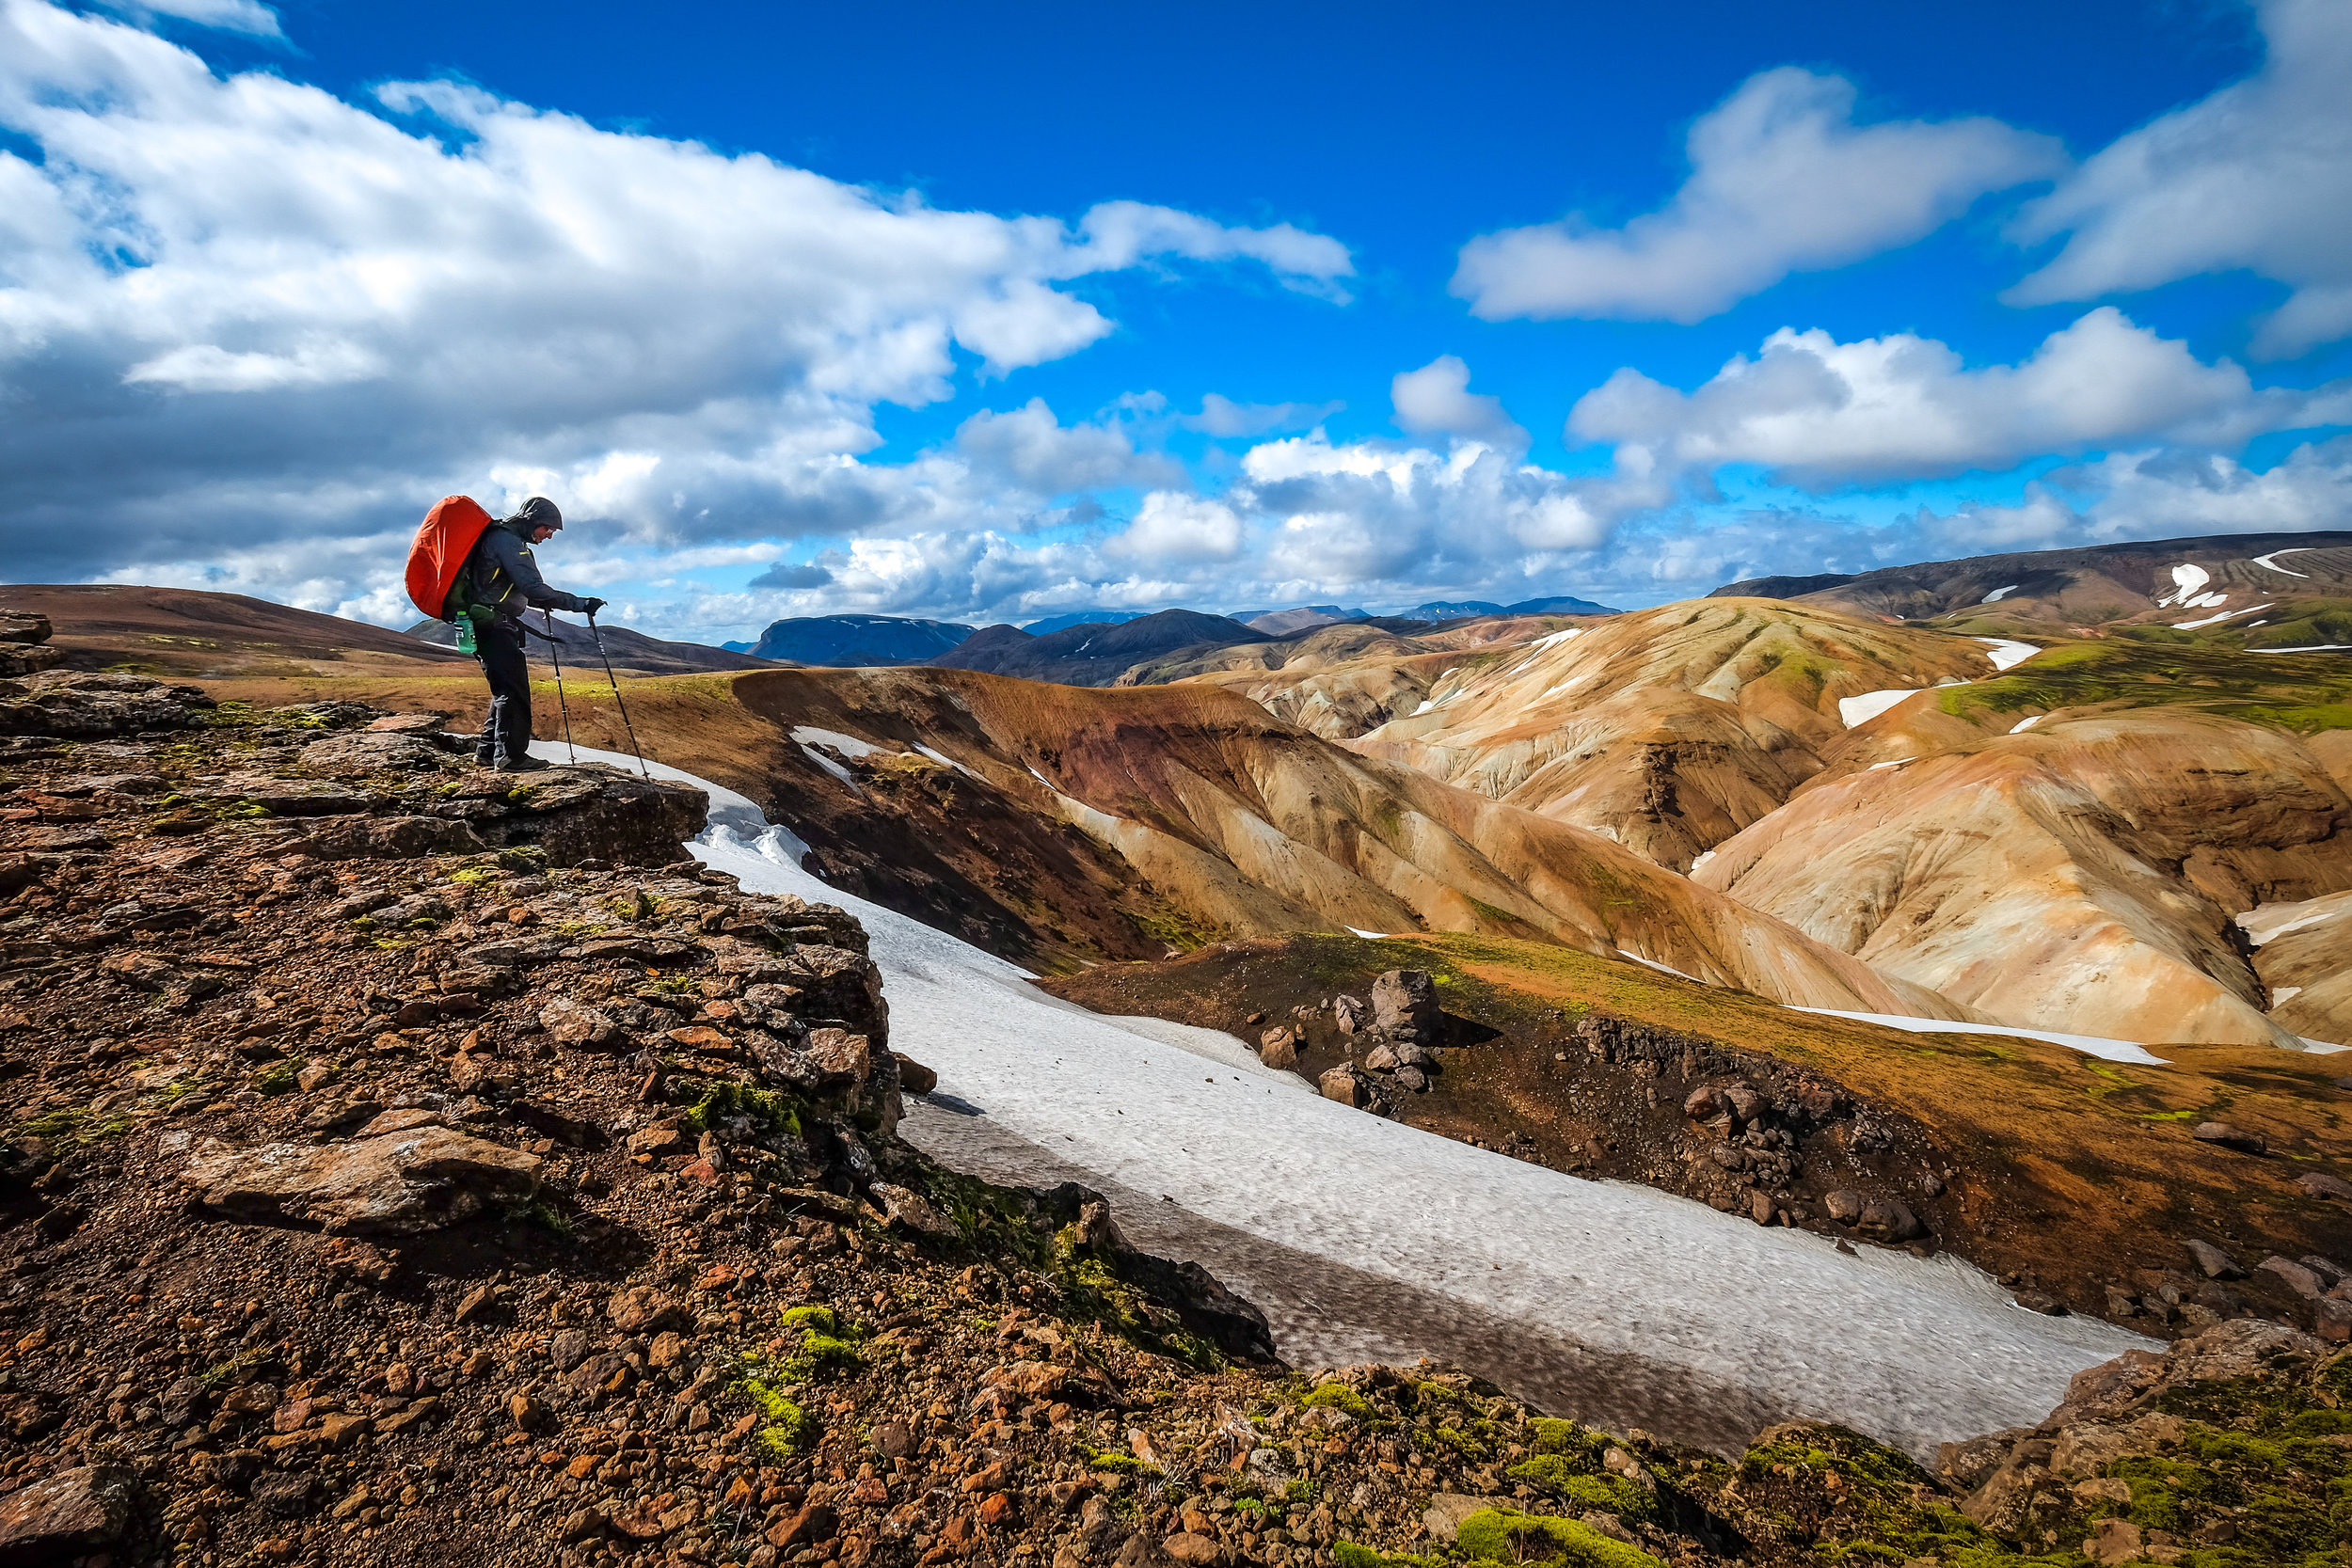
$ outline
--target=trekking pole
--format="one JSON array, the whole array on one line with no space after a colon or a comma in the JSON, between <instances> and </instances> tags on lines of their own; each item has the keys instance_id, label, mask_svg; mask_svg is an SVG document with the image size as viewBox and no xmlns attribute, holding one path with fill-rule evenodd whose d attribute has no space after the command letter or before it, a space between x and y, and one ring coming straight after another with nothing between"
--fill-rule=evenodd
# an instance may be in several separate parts
<instances>
[{"instance_id":1,"label":"trekking pole","mask_svg":"<svg viewBox=\"0 0 2352 1568\"><path fill-rule=\"evenodd\" d=\"M569 760L572 765L577 765L577 752L568 720L568 708L564 690L560 657L560 643L554 633L551 610L543 610L543 618L548 627L548 634L546 638L550 649L550 657L553 664Z\"/></svg>"},{"instance_id":2,"label":"trekking pole","mask_svg":"<svg viewBox=\"0 0 2352 1568\"><path fill-rule=\"evenodd\" d=\"M594 611L589 611L587 617L592 635L604 664L616 704L628 733L632 752L640 762L641 773L650 782L649 768L628 716L611 663L595 619Z\"/></svg>"}]
</instances>

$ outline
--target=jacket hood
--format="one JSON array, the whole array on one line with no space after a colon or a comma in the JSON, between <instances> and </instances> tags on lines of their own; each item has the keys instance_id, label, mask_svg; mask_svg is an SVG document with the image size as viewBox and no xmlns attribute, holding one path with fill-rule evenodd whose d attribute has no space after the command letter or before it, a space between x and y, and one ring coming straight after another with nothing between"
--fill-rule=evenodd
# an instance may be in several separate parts
<instances>
[{"instance_id":1,"label":"jacket hood","mask_svg":"<svg viewBox=\"0 0 2352 1568\"><path fill-rule=\"evenodd\" d=\"M542 496L529 499L512 516L504 520L504 525L519 534L527 536L531 531L540 527L546 527L560 531L564 526L563 516L556 504Z\"/></svg>"}]
</instances>

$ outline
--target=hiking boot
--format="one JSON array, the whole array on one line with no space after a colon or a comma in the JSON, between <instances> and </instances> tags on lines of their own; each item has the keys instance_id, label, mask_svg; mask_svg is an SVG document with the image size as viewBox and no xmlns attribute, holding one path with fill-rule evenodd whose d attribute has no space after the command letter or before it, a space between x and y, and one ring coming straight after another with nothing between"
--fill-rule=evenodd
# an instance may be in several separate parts
<instances>
[{"instance_id":1,"label":"hiking boot","mask_svg":"<svg viewBox=\"0 0 2352 1568\"><path fill-rule=\"evenodd\" d=\"M518 772L548 769L556 766L546 761L527 755L522 757L500 762L496 766L496 770L503 772Z\"/></svg>"}]
</instances>

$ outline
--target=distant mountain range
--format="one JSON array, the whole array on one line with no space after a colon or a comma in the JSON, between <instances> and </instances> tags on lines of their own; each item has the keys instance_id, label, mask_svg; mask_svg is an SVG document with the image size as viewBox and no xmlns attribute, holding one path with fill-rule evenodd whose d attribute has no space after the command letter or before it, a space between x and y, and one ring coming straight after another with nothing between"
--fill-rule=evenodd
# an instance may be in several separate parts
<instances>
[{"instance_id":1,"label":"distant mountain range","mask_svg":"<svg viewBox=\"0 0 2352 1568\"><path fill-rule=\"evenodd\" d=\"M721 647L657 639L619 626L600 624L601 653L586 624L575 621L555 620L552 630L561 660L586 670L609 656L615 668L636 674L661 675L768 668L773 661ZM435 647L455 649L456 630L453 625L436 620L421 620L408 627L405 635ZM534 637L528 640L528 656L533 662L548 658L548 648ZM535 615L525 623L533 632L547 632L547 624Z\"/></svg>"},{"instance_id":2,"label":"distant mountain range","mask_svg":"<svg viewBox=\"0 0 2352 1568\"><path fill-rule=\"evenodd\" d=\"M1115 625L1088 623L1036 636L1008 624L983 628L951 652L931 661L945 668L967 669L1065 685L1094 687L1111 686L1134 665L1187 648L1210 648L1265 640L1265 634L1228 618L1172 609Z\"/></svg>"},{"instance_id":3,"label":"distant mountain range","mask_svg":"<svg viewBox=\"0 0 2352 1568\"><path fill-rule=\"evenodd\" d=\"M785 619L771 624L749 651L760 657L826 667L863 667L930 663L964 641L974 629L961 624L880 615L854 614Z\"/></svg>"},{"instance_id":4,"label":"distant mountain range","mask_svg":"<svg viewBox=\"0 0 2352 1568\"><path fill-rule=\"evenodd\" d=\"M1561 614L1618 614L1622 610L1568 595L1524 600L1507 605L1485 601L1429 601L1398 613L1400 618L1438 622L1494 615Z\"/></svg>"}]
</instances>

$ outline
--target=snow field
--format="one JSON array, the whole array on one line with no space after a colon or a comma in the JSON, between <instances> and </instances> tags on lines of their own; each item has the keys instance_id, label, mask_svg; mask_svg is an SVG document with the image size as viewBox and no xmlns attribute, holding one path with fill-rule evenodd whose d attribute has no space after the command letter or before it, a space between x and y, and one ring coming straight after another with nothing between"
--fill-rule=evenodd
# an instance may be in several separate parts
<instances>
[{"instance_id":1,"label":"snow field","mask_svg":"<svg viewBox=\"0 0 2352 1568\"><path fill-rule=\"evenodd\" d=\"M1327 1340L1453 1359L1470 1354L1449 1314L1518 1331L1481 1336L1480 1371L1507 1385L1535 1365L1513 1361L1513 1342L1574 1350L1580 1367L1619 1369L1592 1408L1639 1404L1647 1377L1680 1392L1656 1413L1655 1430L1705 1434L1708 1403L1764 1418L1834 1418L1921 1454L1939 1442L2042 1418L2075 1371L2146 1341L2102 1323L2026 1312L1970 1266L1873 1248L1845 1258L1824 1237L1758 1226L1638 1185L1582 1180L1363 1114L1323 1099L1294 1074L1270 1072L1239 1042L1205 1030L1090 1014L1036 990L1019 968L899 914L836 892L799 868L803 847L744 798L659 764L653 772L709 791L712 826L689 850L755 890L836 904L864 921L885 981L895 1046L933 1068L961 1112L1094 1177L1160 1232L1194 1236L1196 1259L1246 1295L1278 1258L1284 1276L1262 1282L1269 1295L1313 1298ZM1413 1312L1400 1326L1360 1282L1385 1283ZM1206 1223L1175 1232L1159 1201ZM1555 1383L1549 1404L1575 1403Z\"/></svg>"}]
</instances>

